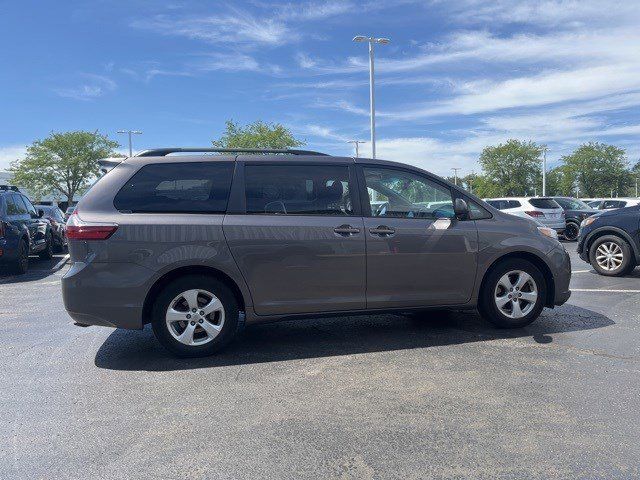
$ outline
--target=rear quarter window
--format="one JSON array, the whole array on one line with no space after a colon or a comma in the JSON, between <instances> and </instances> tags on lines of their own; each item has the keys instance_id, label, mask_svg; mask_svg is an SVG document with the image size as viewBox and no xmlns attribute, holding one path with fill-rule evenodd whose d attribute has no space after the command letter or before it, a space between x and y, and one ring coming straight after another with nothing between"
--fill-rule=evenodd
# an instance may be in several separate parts
<instances>
[{"instance_id":1,"label":"rear quarter window","mask_svg":"<svg viewBox=\"0 0 640 480\"><path fill-rule=\"evenodd\" d=\"M543 198L533 198L528 201L533 207L544 209L557 209L561 208L559 204L553 199Z\"/></svg>"},{"instance_id":2,"label":"rear quarter window","mask_svg":"<svg viewBox=\"0 0 640 480\"><path fill-rule=\"evenodd\" d=\"M143 167L123 186L114 199L114 205L118 210L133 213L225 213L233 174L234 162L215 162L186 162L150 164Z\"/></svg>"}]
</instances>

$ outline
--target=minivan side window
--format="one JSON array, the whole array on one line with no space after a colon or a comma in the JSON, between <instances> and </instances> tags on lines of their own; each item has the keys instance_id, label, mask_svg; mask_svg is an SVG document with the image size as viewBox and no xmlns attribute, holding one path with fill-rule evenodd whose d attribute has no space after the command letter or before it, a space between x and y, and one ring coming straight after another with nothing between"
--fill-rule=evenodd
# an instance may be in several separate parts
<instances>
[{"instance_id":1,"label":"minivan side window","mask_svg":"<svg viewBox=\"0 0 640 480\"><path fill-rule=\"evenodd\" d=\"M114 200L114 206L121 211L136 213L225 213L232 179L234 166L233 162L186 162L149 164L141 168L120 190Z\"/></svg>"},{"instance_id":2,"label":"minivan side window","mask_svg":"<svg viewBox=\"0 0 640 480\"><path fill-rule=\"evenodd\" d=\"M414 218L433 219L454 217L453 204L451 190L446 187L417 174L397 169L369 167L364 167L363 169L371 210L365 214L376 217Z\"/></svg>"},{"instance_id":3,"label":"minivan side window","mask_svg":"<svg viewBox=\"0 0 640 480\"><path fill-rule=\"evenodd\" d=\"M353 209L349 184L349 170L348 166L320 165L299 166L295 165L245 165L245 181L246 213L251 214L307 215L321 215L342 216L353 215Z\"/></svg>"}]
</instances>

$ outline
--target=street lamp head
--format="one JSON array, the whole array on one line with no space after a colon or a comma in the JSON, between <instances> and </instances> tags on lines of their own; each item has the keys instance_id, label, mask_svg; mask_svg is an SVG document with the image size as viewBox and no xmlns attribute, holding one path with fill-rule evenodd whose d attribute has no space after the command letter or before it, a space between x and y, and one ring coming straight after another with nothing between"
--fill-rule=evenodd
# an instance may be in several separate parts
<instances>
[{"instance_id":1,"label":"street lamp head","mask_svg":"<svg viewBox=\"0 0 640 480\"><path fill-rule=\"evenodd\" d=\"M382 44L386 44L390 43L390 39L386 38L379 38L375 39L376 42Z\"/></svg>"},{"instance_id":2,"label":"street lamp head","mask_svg":"<svg viewBox=\"0 0 640 480\"><path fill-rule=\"evenodd\" d=\"M359 35L360 36L355 36L353 39L354 42L361 42L368 41L368 37Z\"/></svg>"}]
</instances>

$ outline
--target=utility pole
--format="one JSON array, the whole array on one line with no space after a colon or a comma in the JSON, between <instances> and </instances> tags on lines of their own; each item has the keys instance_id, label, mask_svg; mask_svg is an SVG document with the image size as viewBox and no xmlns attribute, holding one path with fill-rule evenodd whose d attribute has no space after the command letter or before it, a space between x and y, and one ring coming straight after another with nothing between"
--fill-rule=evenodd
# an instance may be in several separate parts
<instances>
[{"instance_id":1,"label":"utility pole","mask_svg":"<svg viewBox=\"0 0 640 480\"><path fill-rule=\"evenodd\" d=\"M543 197L546 196L546 182L547 160L547 148L545 145L543 153L543 159L542 180L542 193Z\"/></svg>"},{"instance_id":2,"label":"utility pole","mask_svg":"<svg viewBox=\"0 0 640 480\"><path fill-rule=\"evenodd\" d=\"M129 157L132 157L132 134L140 134L144 133L142 131L132 130L118 130L117 133L120 134L128 134L129 152Z\"/></svg>"},{"instance_id":3,"label":"utility pole","mask_svg":"<svg viewBox=\"0 0 640 480\"><path fill-rule=\"evenodd\" d=\"M451 168L454 172L454 184L457 185L457 172L462 169L459 167L453 167Z\"/></svg>"},{"instance_id":4,"label":"utility pole","mask_svg":"<svg viewBox=\"0 0 640 480\"><path fill-rule=\"evenodd\" d=\"M354 144L355 148L355 154L356 158L359 158L359 144L367 143L365 141L357 140L351 140L346 142Z\"/></svg>"},{"instance_id":5,"label":"utility pole","mask_svg":"<svg viewBox=\"0 0 640 480\"><path fill-rule=\"evenodd\" d=\"M370 124L371 136L372 158L376 159L375 131L375 106L374 61L374 46L376 43L383 44L387 44L391 41L387 38L368 37L359 35L353 38L353 42L368 42L369 46L369 66L370 88Z\"/></svg>"}]
</instances>

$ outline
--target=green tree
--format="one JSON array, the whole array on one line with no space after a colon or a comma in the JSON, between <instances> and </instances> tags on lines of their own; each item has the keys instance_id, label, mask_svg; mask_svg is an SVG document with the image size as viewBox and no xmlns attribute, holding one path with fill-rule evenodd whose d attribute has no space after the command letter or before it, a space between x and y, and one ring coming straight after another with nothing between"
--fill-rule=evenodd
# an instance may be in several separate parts
<instances>
[{"instance_id":1,"label":"green tree","mask_svg":"<svg viewBox=\"0 0 640 480\"><path fill-rule=\"evenodd\" d=\"M612 193L620 195L624 195L632 184L632 178L624 150L615 146L596 142L590 142L580 146L571 154L560 158L563 165L574 177L579 185L581 194L587 197L603 197L608 196Z\"/></svg>"},{"instance_id":2,"label":"green tree","mask_svg":"<svg viewBox=\"0 0 640 480\"><path fill-rule=\"evenodd\" d=\"M481 154L479 161L483 169L487 181L496 185L502 191L502 195L509 196L532 194L541 188L541 158L545 147L530 141L527 142L511 139L505 143L494 146L485 147Z\"/></svg>"},{"instance_id":3,"label":"green tree","mask_svg":"<svg viewBox=\"0 0 640 480\"><path fill-rule=\"evenodd\" d=\"M476 175L473 180L472 187L473 194L481 198L486 198L502 196L504 195L504 190L496 182L489 178L485 175Z\"/></svg>"},{"instance_id":4,"label":"green tree","mask_svg":"<svg viewBox=\"0 0 640 480\"><path fill-rule=\"evenodd\" d=\"M37 196L43 196L49 194L61 194L67 197L69 204L76 194L81 192L89 186L91 180L99 174L99 167L97 160L107 157L114 156L114 150L120 144L97 132L77 131L61 133L52 133L45 139L35 141L29 146L25 157L11 163L12 182L24 187Z\"/></svg>"},{"instance_id":5,"label":"green tree","mask_svg":"<svg viewBox=\"0 0 640 480\"><path fill-rule=\"evenodd\" d=\"M574 196L576 189L576 173L565 165L560 165L554 168L553 168L547 172L547 193L551 195L566 196Z\"/></svg>"},{"instance_id":6,"label":"green tree","mask_svg":"<svg viewBox=\"0 0 640 480\"><path fill-rule=\"evenodd\" d=\"M245 148L268 149L283 149L301 146L306 143L295 138L290 130L278 123L271 124L260 121L244 126L241 126L229 119L226 123L225 131L219 139L212 142L215 147L224 148Z\"/></svg>"}]
</instances>

